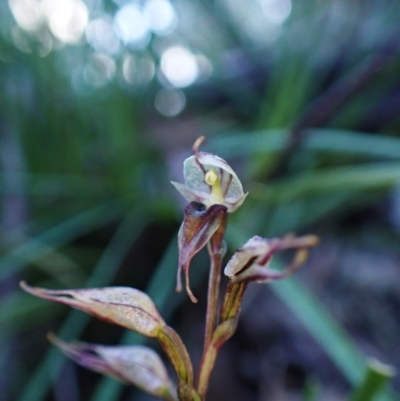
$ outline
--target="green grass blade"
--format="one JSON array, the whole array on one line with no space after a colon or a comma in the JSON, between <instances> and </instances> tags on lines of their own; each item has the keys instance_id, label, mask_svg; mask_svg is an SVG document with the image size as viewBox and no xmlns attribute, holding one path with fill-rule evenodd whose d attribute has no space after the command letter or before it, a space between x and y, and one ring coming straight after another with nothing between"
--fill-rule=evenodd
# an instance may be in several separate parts
<instances>
[{"instance_id":1,"label":"green grass blade","mask_svg":"<svg viewBox=\"0 0 400 401\"><path fill-rule=\"evenodd\" d=\"M272 289L289 307L323 348L330 358L353 386L357 386L363 381L363 373L366 367L366 361L364 356L346 333L331 316L329 312L324 308L318 300L313 297L299 281L294 278L290 278L282 281L270 284ZM388 392L386 392L380 396L379 400L384 401L398 401L398 397ZM279 269L282 265L275 259L270 267Z\"/></svg>"},{"instance_id":2,"label":"green grass blade","mask_svg":"<svg viewBox=\"0 0 400 401\"><path fill-rule=\"evenodd\" d=\"M0 281L22 269L30 262L43 256L48 252L49 247L53 248L57 248L66 244L81 236L93 231L108 224L117 219L121 216L122 212L115 204L105 204L75 216L55 227L20 245L5 255L0 260ZM41 246L37 244L46 244L47 247Z\"/></svg>"},{"instance_id":3,"label":"green grass blade","mask_svg":"<svg viewBox=\"0 0 400 401\"><path fill-rule=\"evenodd\" d=\"M381 363L376 360L369 360L368 362L366 371L363 380L361 384L356 390L353 395L350 399L350 401L373 401L376 395L380 393L389 380L395 375L394 369L390 366Z\"/></svg>"},{"instance_id":4,"label":"green grass blade","mask_svg":"<svg viewBox=\"0 0 400 401\"><path fill-rule=\"evenodd\" d=\"M310 129L306 131L306 140L301 144L301 149L316 151L335 152L342 154L351 154L355 156L376 157L395 159L400 159L400 139L395 137L351 131L324 129ZM286 139L289 132L288 130L278 129L240 133L231 133L212 138L207 146L215 153L222 155L225 159L242 156L260 154L269 155L284 149Z\"/></svg>"},{"instance_id":5,"label":"green grass blade","mask_svg":"<svg viewBox=\"0 0 400 401\"><path fill-rule=\"evenodd\" d=\"M308 138L305 140L304 147L311 150L325 151L352 154L360 156L400 159L400 140L399 138L375 134L369 134L351 131L324 129L310 129Z\"/></svg>"},{"instance_id":6,"label":"green grass blade","mask_svg":"<svg viewBox=\"0 0 400 401\"><path fill-rule=\"evenodd\" d=\"M260 201L276 202L277 203L292 201L302 197L323 193L332 192L353 190L353 191L377 189L385 189L400 183L400 163L394 162L385 162L347 167L332 168L322 171L305 173L281 180L274 184L265 185L257 183L251 188L249 196Z\"/></svg>"},{"instance_id":7,"label":"green grass blade","mask_svg":"<svg viewBox=\"0 0 400 401\"><path fill-rule=\"evenodd\" d=\"M362 378L365 362L363 355L351 341L347 335L331 317L318 300L313 297L296 279L290 278L271 284L272 289L291 309L303 324L323 347L331 359L340 369L349 381L353 384L359 383ZM280 270L281 264L276 260L274 260L271 267Z\"/></svg>"}]
</instances>

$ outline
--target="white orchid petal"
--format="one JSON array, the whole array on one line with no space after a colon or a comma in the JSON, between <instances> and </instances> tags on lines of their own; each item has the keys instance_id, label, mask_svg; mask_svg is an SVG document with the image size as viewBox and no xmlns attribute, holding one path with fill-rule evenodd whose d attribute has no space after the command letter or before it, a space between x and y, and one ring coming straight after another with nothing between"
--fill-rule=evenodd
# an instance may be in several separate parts
<instances>
[{"instance_id":1,"label":"white orchid petal","mask_svg":"<svg viewBox=\"0 0 400 401\"><path fill-rule=\"evenodd\" d=\"M184 174L185 184L181 184L172 182L176 189L190 202L194 201L203 203L208 208L214 204L223 204L228 208L228 212L232 212L242 205L247 195L243 191L242 185L236 174L226 161L216 155L209 153L196 151L195 155L188 158L184 161ZM219 192L212 190L212 186L206 183L205 175L212 170L217 175L220 188Z\"/></svg>"}]
</instances>

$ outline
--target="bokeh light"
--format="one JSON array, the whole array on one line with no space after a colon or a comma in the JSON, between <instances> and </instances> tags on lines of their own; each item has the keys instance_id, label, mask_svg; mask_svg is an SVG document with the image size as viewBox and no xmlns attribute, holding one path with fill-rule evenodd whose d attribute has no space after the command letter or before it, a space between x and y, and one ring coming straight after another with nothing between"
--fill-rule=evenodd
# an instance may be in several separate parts
<instances>
[{"instance_id":1,"label":"bokeh light","mask_svg":"<svg viewBox=\"0 0 400 401\"><path fill-rule=\"evenodd\" d=\"M146 85L153 79L155 72L155 65L153 60L148 56L141 57L136 55L129 54L125 56L123 61L122 68L123 75L126 82L131 85L142 86Z\"/></svg>"},{"instance_id":2,"label":"bokeh light","mask_svg":"<svg viewBox=\"0 0 400 401\"><path fill-rule=\"evenodd\" d=\"M88 62L84 69L84 77L86 82L90 85L97 87L101 87L108 83L114 76L116 71L116 65L114 60L109 56L104 54L98 53L93 53L90 57Z\"/></svg>"},{"instance_id":3,"label":"bokeh light","mask_svg":"<svg viewBox=\"0 0 400 401\"><path fill-rule=\"evenodd\" d=\"M292 8L292 4L291 0L261 0L261 4L263 13L267 20L272 23L278 24L282 24L289 16L291 12Z\"/></svg>"},{"instance_id":4,"label":"bokeh light","mask_svg":"<svg viewBox=\"0 0 400 401\"><path fill-rule=\"evenodd\" d=\"M29 31L33 31L37 29L41 24L44 18L42 10L41 5L38 0L9 0L9 5L13 16L19 26L23 29Z\"/></svg>"},{"instance_id":5,"label":"bokeh light","mask_svg":"<svg viewBox=\"0 0 400 401\"><path fill-rule=\"evenodd\" d=\"M43 0L42 5L43 11L48 21L49 27L54 36L61 41L70 44L78 42L85 31L88 22L89 16L88 10L85 4L79 0Z\"/></svg>"},{"instance_id":6,"label":"bokeh light","mask_svg":"<svg viewBox=\"0 0 400 401\"><path fill-rule=\"evenodd\" d=\"M167 117L172 117L176 116L183 111L186 105L186 98L183 92L179 90L165 89L161 89L156 95L154 103L155 107L159 113Z\"/></svg>"},{"instance_id":7,"label":"bokeh light","mask_svg":"<svg viewBox=\"0 0 400 401\"><path fill-rule=\"evenodd\" d=\"M88 42L96 51L101 52L112 55L117 54L120 49L120 41L116 33L110 20L106 19L96 19L89 23L86 29L86 38Z\"/></svg>"},{"instance_id":8,"label":"bokeh light","mask_svg":"<svg viewBox=\"0 0 400 401\"><path fill-rule=\"evenodd\" d=\"M168 0L148 0L144 8L144 14L148 20L150 28L153 32L159 35L165 35L171 33L177 25L177 17L174 8Z\"/></svg>"},{"instance_id":9,"label":"bokeh light","mask_svg":"<svg viewBox=\"0 0 400 401\"><path fill-rule=\"evenodd\" d=\"M132 3L130 3L120 8L114 18L114 26L117 33L123 42L133 48L138 48L136 49L144 48L148 43L150 39L150 28L147 19L137 5Z\"/></svg>"},{"instance_id":10,"label":"bokeh light","mask_svg":"<svg viewBox=\"0 0 400 401\"><path fill-rule=\"evenodd\" d=\"M178 87L185 87L190 85L195 82L198 76L198 68L195 56L186 48L178 46L173 46L166 50L161 57L161 70L164 75L173 86Z\"/></svg>"}]
</instances>

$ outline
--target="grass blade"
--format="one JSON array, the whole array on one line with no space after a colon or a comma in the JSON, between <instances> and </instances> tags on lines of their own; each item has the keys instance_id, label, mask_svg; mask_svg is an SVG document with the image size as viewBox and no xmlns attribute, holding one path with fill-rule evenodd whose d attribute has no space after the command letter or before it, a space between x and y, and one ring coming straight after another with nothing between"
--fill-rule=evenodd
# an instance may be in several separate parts
<instances>
[{"instance_id":1,"label":"grass blade","mask_svg":"<svg viewBox=\"0 0 400 401\"><path fill-rule=\"evenodd\" d=\"M380 393L389 380L393 377L395 373L394 369L390 366L381 363L376 360L369 360L367 365L367 369L364 376L363 380L361 384L356 390L352 397L351 397L350 401L370 401L374 400L376 395Z\"/></svg>"},{"instance_id":2,"label":"grass blade","mask_svg":"<svg viewBox=\"0 0 400 401\"><path fill-rule=\"evenodd\" d=\"M105 204L75 216L53 228L20 245L5 255L0 260L0 281L22 269L30 262L43 256L52 248L57 248L66 244L81 236L93 231L108 224L117 219L121 216L122 212L116 205ZM44 243L48 246L37 246Z\"/></svg>"},{"instance_id":3,"label":"grass blade","mask_svg":"<svg viewBox=\"0 0 400 401\"><path fill-rule=\"evenodd\" d=\"M321 346L350 383L354 386L358 386L363 381L363 373L366 367L366 359L350 338L331 316L329 312L295 278L291 278L282 281L270 284L272 289L290 308ZM398 397L388 391L380 395L379 401L398 401ZM279 269L282 265L275 259L271 267Z\"/></svg>"},{"instance_id":4,"label":"grass blade","mask_svg":"<svg viewBox=\"0 0 400 401\"><path fill-rule=\"evenodd\" d=\"M292 201L296 199L322 193L353 190L387 189L400 183L400 163L394 162L387 162L355 166L334 168L322 171L301 174L289 178L283 179L276 183L267 185L257 183L251 188L249 196L260 201L276 202L279 203Z\"/></svg>"}]
</instances>

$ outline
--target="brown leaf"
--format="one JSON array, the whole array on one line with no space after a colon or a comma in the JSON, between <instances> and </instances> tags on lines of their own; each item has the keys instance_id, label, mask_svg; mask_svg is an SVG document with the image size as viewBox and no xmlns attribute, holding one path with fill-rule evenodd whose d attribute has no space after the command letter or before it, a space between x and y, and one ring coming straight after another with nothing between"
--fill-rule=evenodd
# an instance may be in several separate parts
<instances>
[{"instance_id":1,"label":"brown leaf","mask_svg":"<svg viewBox=\"0 0 400 401\"><path fill-rule=\"evenodd\" d=\"M68 305L77 309L82 310L103 320L116 324L139 333L148 337L156 337L159 330L165 323L151 299L144 293L136 289L127 287L111 287L88 289L52 290L28 286L25 282L20 283L21 288L30 293L41 298Z\"/></svg>"},{"instance_id":2,"label":"brown leaf","mask_svg":"<svg viewBox=\"0 0 400 401\"><path fill-rule=\"evenodd\" d=\"M164 398L168 394L170 399L176 399L176 391L170 380L166 369L160 357L150 348L143 346L103 346L94 344L82 343L67 343L57 338L53 335L49 335L49 340L62 350L67 356L82 366L102 374L110 376L131 385L134 385L154 396Z\"/></svg>"}]
</instances>

